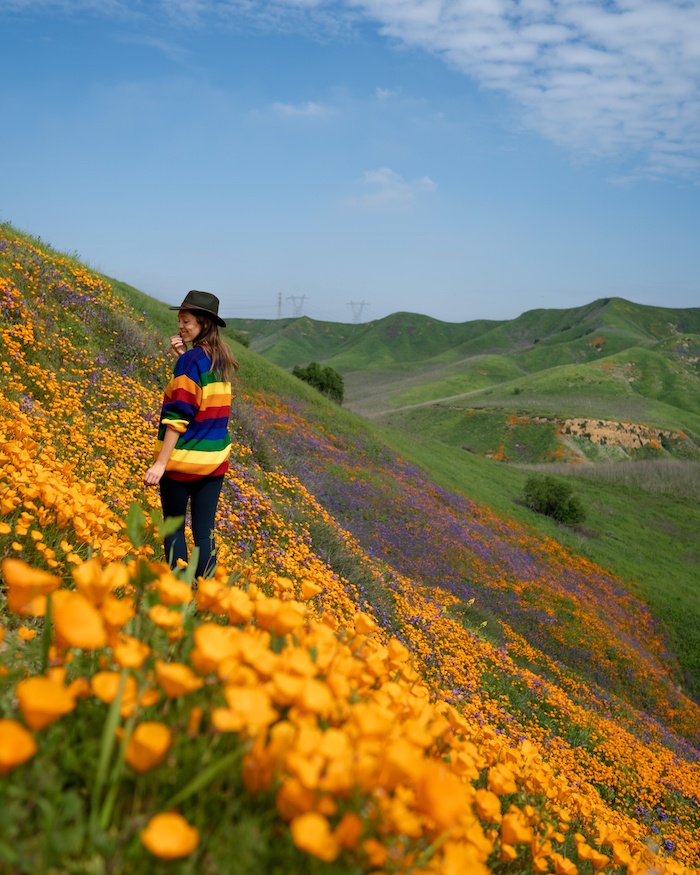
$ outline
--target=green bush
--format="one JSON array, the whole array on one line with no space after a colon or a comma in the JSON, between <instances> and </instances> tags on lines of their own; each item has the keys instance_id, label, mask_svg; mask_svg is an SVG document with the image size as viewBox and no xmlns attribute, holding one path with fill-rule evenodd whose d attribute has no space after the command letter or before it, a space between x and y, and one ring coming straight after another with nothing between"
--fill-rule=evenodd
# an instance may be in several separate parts
<instances>
[{"instance_id":1,"label":"green bush","mask_svg":"<svg viewBox=\"0 0 700 875\"><path fill-rule=\"evenodd\" d=\"M585 511L578 497L574 493L570 484L550 475L533 475L527 479L523 491L522 499L524 504L532 510L538 513L549 516L557 521L566 525L575 525L581 523L585 520Z\"/></svg>"},{"instance_id":2,"label":"green bush","mask_svg":"<svg viewBox=\"0 0 700 875\"><path fill-rule=\"evenodd\" d=\"M344 378L330 366L322 367L316 362L311 362L306 368L296 365L292 370L292 374L310 385L326 396L342 405L344 395Z\"/></svg>"}]
</instances>

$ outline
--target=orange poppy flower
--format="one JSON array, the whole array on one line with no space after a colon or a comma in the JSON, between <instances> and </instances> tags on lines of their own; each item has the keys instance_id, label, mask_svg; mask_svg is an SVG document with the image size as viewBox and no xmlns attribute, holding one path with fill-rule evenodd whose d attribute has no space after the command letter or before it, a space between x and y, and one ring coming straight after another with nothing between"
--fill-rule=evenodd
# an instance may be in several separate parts
<instances>
[{"instance_id":1,"label":"orange poppy flower","mask_svg":"<svg viewBox=\"0 0 700 875\"><path fill-rule=\"evenodd\" d=\"M323 591L323 587L311 580L307 578L302 580L301 585L301 598L304 600L312 599Z\"/></svg>"},{"instance_id":2,"label":"orange poppy flower","mask_svg":"<svg viewBox=\"0 0 700 875\"><path fill-rule=\"evenodd\" d=\"M247 623L251 618L253 613L254 605L248 593L234 586L229 588L227 592L223 603L228 614L230 622L236 624L240 624Z\"/></svg>"},{"instance_id":3,"label":"orange poppy flower","mask_svg":"<svg viewBox=\"0 0 700 875\"><path fill-rule=\"evenodd\" d=\"M523 814L518 811L511 811L503 816L501 827L501 836L503 841L511 845L530 842L533 836L533 830L526 822Z\"/></svg>"},{"instance_id":4,"label":"orange poppy flower","mask_svg":"<svg viewBox=\"0 0 700 875\"><path fill-rule=\"evenodd\" d=\"M299 849L328 862L335 860L340 852L340 845L333 835L327 819L317 812L307 812L293 819L290 826L293 839L295 844Z\"/></svg>"},{"instance_id":5,"label":"orange poppy flower","mask_svg":"<svg viewBox=\"0 0 700 875\"><path fill-rule=\"evenodd\" d=\"M166 695L171 699L194 691L200 688L204 683L187 665L180 663L167 663L161 660L156 660L155 664L156 678L158 684Z\"/></svg>"},{"instance_id":6,"label":"orange poppy flower","mask_svg":"<svg viewBox=\"0 0 700 875\"><path fill-rule=\"evenodd\" d=\"M183 615L179 611L170 609L162 604L156 604L149 610L148 615L154 624L163 629L172 629L181 626L183 622Z\"/></svg>"},{"instance_id":7,"label":"orange poppy flower","mask_svg":"<svg viewBox=\"0 0 700 875\"><path fill-rule=\"evenodd\" d=\"M422 775L417 781L416 792L416 807L430 818L440 830L444 830L452 826L469 810L466 786L441 762L432 761L427 763Z\"/></svg>"},{"instance_id":8,"label":"orange poppy flower","mask_svg":"<svg viewBox=\"0 0 700 875\"><path fill-rule=\"evenodd\" d=\"M192 599L193 595L191 586L169 573L158 579L155 584L161 603L165 605L175 605L188 604Z\"/></svg>"},{"instance_id":9,"label":"orange poppy flower","mask_svg":"<svg viewBox=\"0 0 700 875\"><path fill-rule=\"evenodd\" d=\"M107 642L107 636L101 614L95 606L84 596L80 592L61 590L55 594L53 602L53 619L56 636L56 642L58 646L80 648L84 650L89 650L104 647Z\"/></svg>"},{"instance_id":10,"label":"orange poppy flower","mask_svg":"<svg viewBox=\"0 0 700 875\"><path fill-rule=\"evenodd\" d=\"M60 578L45 571L33 568L22 560L14 558L5 558L0 565L7 588L7 598L9 609L16 613L22 613L37 596L49 594L60 587Z\"/></svg>"},{"instance_id":11,"label":"orange poppy flower","mask_svg":"<svg viewBox=\"0 0 700 875\"><path fill-rule=\"evenodd\" d=\"M199 833L197 829L189 824L182 816L175 812L156 814L149 822L140 835L142 843L153 855L166 860L178 859L187 856L193 852L199 843Z\"/></svg>"},{"instance_id":12,"label":"orange poppy flower","mask_svg":"<svg viewBox=\"0 0 700 875\"><path fill-rule=\"evenodd\" d=\"M121 672L111 671L102 671L97 673L90 679L90 686L94 695L102 701L108 704L114 701L118 693L121 679ZM136 680L132 675L128 673L124 684L120 709L121 716L127 716L132 713L137 701L138 688Z\"/></svg>"},{"instance_id":13,"label":"orange poppy flower","mask_svg":"<svg viewBox=\"0 0 700 875\"><path fill-rule=\"evenodd\" d=\"M113 630L120 629L131 619L136 615L132 601L128 597L119 598L109 593L105 598L101 608L102 617L108 629Z\"/></svg>"},{"instance_id":14,"label":"orange poppy flower","mask_svg":"<svg viewBox=\"0 0 700 875\"><path fill-rule=\"evenodd\" d=\"M195 646L191 659L201 673L207 673L216 669L219 664L225 660L235 657L240 651L239 637L241 633L237 628L212 623L205 623L195 628L193 634Z\"/></svg>"},{"instance_id":15,"label":"orange poppy flower","mask_svg":"<svg viewBox=\"0 0 700 875\"><path fill-rule=\"evenodd\" d=\"M517 792L518 788L513 773L509 767L502 763L498 763L489 769L488 776L488 785L490 790L500 796Z\"/></svg>"},{"instance_id":16,"label":"orange poppy flower","mask_svg":"<svg viewBox=\"0 0 700 875\"><path fill-rule=\"evenodd\" d=\"M0 719L0 775L6 774L35 755L37 746L33 736L19 722L9 719Z\"/></svg>"},{"instance_id":17,"label":"orange poppy flower","mask_svg":"<svg viewBox=\"0 0 700 875\"><path fill-rule=\"evenodd\" d=\"M496 794L485 788L476 789L475 798L476 809L479 817L488 823L498 823L501 819L501 800Z\"/></svg>"},{"instance_id":18,"label":"orange poppy flower","mask_svg":"<svg viewBox=\"0 0 700 875\"><path fill-rule=\"evenodd\" d=\"M27 678L17 683L15 690L20 710L25 721L34 730L42 729L50 725L63 715L75 709L75 700L63 685L49 678L41 676Z\"/></svg>"},{"instance_id":19,"label":"orange poppy flower","mask_svg":"<svg viewBox=\"0 0 700 875\"><path fill-rule=\"evenodd\" d=\"M72 574L76 589L81 593L95 606L100 606L111 588L110 581L103 574L102 565L98 560L93 558L86 561L74 568Z\"/></svg>"},{"instance_id":20,"label":"orange poppy flower","mask_svg":"<svg viewBox=\"0 0 700 875\"><path fill-rule=\"evenodd\" d=\"M369 634L377 630L377 624L371 616L362 612L355 613L355 629L358 634L363 635Z\"/></svg>"},{"instance_id":21,"label":"orange poppy flower","mask_svg":"<svg viewBox=\"0 0 700 875\"><path fill-rule=\"evenodd\" d=\"M578 875L578 869L574 862L556 852L551 854L551 858L554 864L555 875Z\"/></svg>"},{"instance_id":22,"label":"orange poppy flower","mask_svg":"<svg viewBox=\"0 0 700 875\"><path fill-rule=\"evenodd\" d=\"M139 724L135 728L128 741L125 753L126 762L133 770L141 774L148 771L162 761L166 755L172 742L172 732L164 723L147 721Z\"/></svg>"},{"instance_id":23,"label":"orange poppy flower","mask_svg":"<svg viewBox=\"0 0 700 875\"><path fill-rule=\"evenodd\" d=\"M212 722L221 731L240 731L244 729L253 734L264 729L277 719L278 714L271 705L268 695L263 689L242 687L229 685L225 689L225 695L228 705L228 709L222 708L216 709L212 714Z\"/></svg>"},{"instance_id":24,"label":"orange poppy flower","mask_svg":"<svg viewBox=\"0 0 700 875\"><path fill-rule=\"evenodd\" d=\"M114 660L121 668L140 668L143 663L150 653L151 649L147 644L132 636L121 634L113 649Z\"/></svg>"},{"instance_id":25,"label":"orange poppy flower","mask_svg":"<svg viewBox=\"0 0 700 875\"><path fill-rule=\"evenodd\" d=\"M214 614L222 614L226 612L224 601L228 594L229 588L218 583L214 580L209 580L202 578L198 583L198 588L195 594L195 599L198 610L202 613L208 612Z\"/></svg>"},{"instance_id":26,"label":"orange poppy flower","mask_svg":"<svg viewBox=\"0 0 700 875\"><path fill-rule=\"evenodd\" d=\"M447 842L444 848L443 854L442 875L462 875L467 872L471 875L489 875L490 869L484 863L478 848L470 844L463 844L456 842Z\"/></svg>"},{"instance_id":27,"label":"orange poppy flower","mask_svg":"<svg viewBox=\"0 0 700 875\"><path fill-rule=\"evenodd\" d=\"M346 812L341 819L334 831L334 836L337 842L345 849L354 849L358 846L363 830L363 822L359 815L353 812Z\"/></svg>"}]
</instances>

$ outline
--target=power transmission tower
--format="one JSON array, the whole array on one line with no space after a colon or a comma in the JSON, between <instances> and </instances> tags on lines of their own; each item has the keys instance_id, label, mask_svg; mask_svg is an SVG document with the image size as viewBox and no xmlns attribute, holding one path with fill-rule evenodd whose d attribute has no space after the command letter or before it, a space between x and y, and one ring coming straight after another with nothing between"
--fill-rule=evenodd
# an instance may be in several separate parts
<instances>
[{"instance_id":1,"label":"power transmission tower","mask_svg":"<svg viewBox=\"0 0 700 875\"><path fill-rule=\"evenodd\" d=\"M294 316L297 317L302 315L303 306L305 301L307 300L307 296L303 295L301 296L288 296L287 300L292 302Z\"/></svg>"},{"instance_id":2,"label":"power transmission tower","mask_svg":"<svg viewBox=\"0 0 700 875\"><path fill-rule=\"evenodd\" d=\"M281 320L282 314L282 296L281 292L279 292L277 298L277 318Z\"/></svg>"},{"instance_id":3,"label":"power transmission tower","mask_svg":"<svg viewBox=\"0 0 700 875\"><path fill-rule=\"evenodd\" d=\"M358 302L354 302L352 301L347 304L351 307L353 314L353 322L358 324L361 320L362 313L365 307L370 305L364 301Z\"/></svg>"}]
</instances>

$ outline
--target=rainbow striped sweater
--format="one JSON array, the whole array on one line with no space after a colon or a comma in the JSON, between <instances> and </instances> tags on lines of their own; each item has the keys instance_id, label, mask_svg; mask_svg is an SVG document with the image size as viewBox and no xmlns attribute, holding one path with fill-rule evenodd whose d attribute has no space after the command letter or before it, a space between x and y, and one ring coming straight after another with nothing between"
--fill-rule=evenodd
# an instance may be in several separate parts
<instances>
[{"instance_id":1,"label":"rainbow striped sweater","mask_svg":"<svg viewBox=\"0 0 700 875\"><path fill-rule=\"evenodd\" d=\"M201 347L193 347L176 360L172 378L165 391L155 452L156 457L161 447L167 426L181 434L166 466L166 472L169 477L179 480L192 480L207 476L220 476L227 470L231 444L228 428L229 424L231 399L231 383L223 382L218 372L211 372L211 359Z\"/></svg>"}]
</instances>

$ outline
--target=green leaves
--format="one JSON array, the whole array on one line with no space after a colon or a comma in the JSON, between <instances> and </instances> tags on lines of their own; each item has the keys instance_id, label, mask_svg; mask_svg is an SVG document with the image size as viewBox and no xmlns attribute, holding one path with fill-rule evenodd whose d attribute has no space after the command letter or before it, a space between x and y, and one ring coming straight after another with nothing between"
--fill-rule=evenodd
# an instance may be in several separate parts
<instances>
[{"instance_id":1,"label":"green leaves","mask_svg":"<svg viewBox=\"0 0 700 875\"><path fill-rule=\"evenodd\" d=\"M163 519L157 511L151 511L147 519L141 506L136 503L132 503L129 508L126 523L126 534L134 547L139 548L154 538L161 543L169 535L175 532L184 523L184 517L178 517Z\"/></svg>"}]
</instances>

